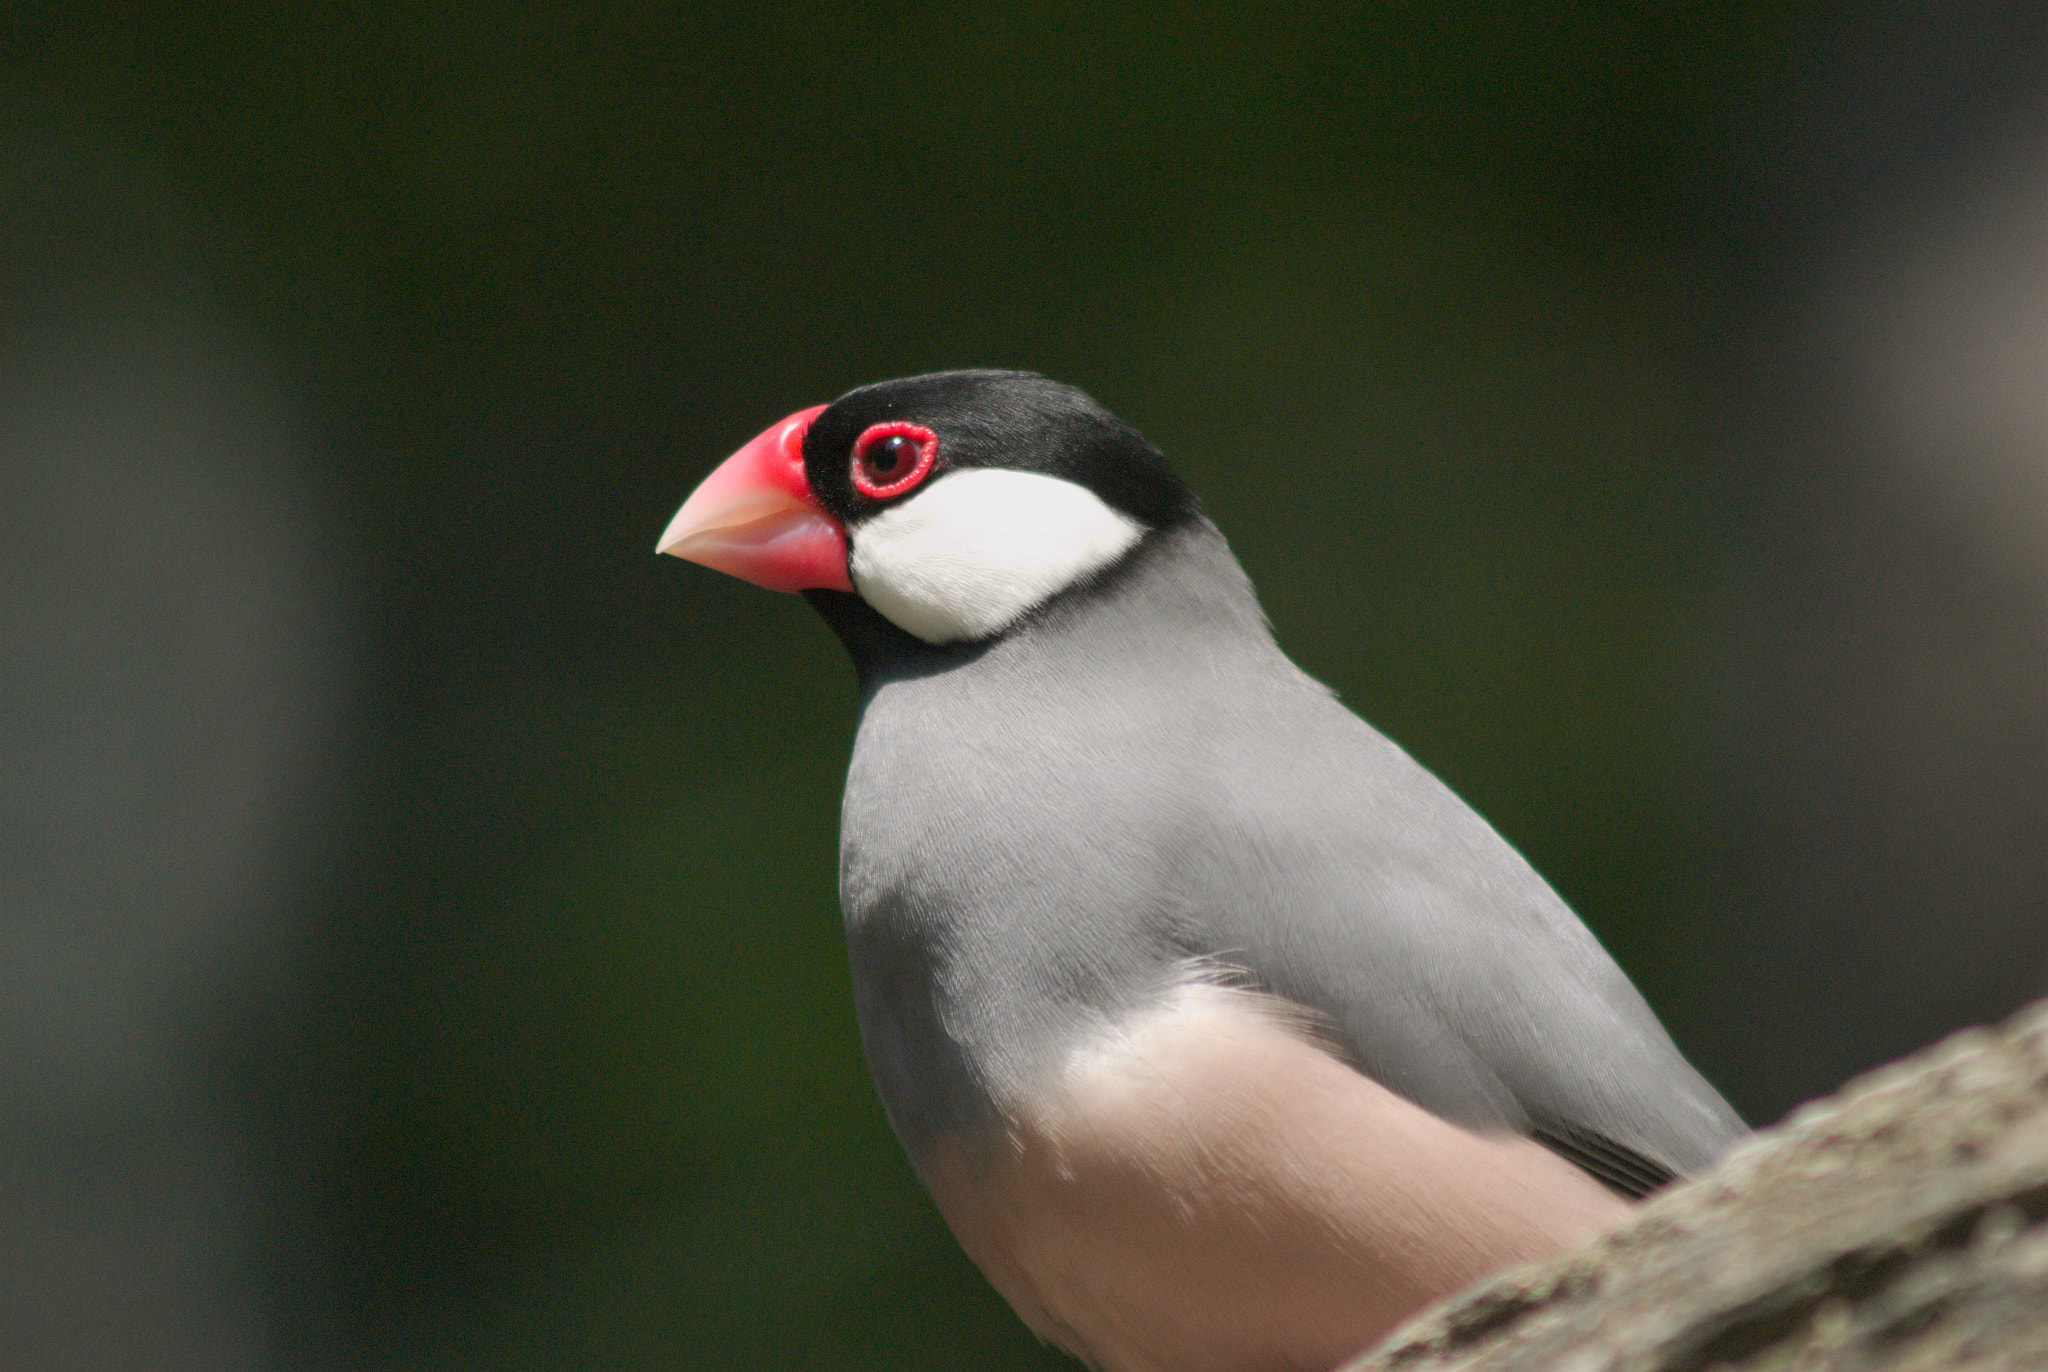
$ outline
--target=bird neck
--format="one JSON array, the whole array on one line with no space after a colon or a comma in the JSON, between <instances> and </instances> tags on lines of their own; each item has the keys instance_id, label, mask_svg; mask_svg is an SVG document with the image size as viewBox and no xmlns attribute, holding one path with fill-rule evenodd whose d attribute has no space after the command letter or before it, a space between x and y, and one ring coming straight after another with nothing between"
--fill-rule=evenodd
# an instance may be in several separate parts
<instances>
[{"instance_id":1,"label":"bird neck","mask_svg":"<svg viewBox=\"0 0 2048 1372\"><path fill-rule=\"evenodd\" d=\"M1172 644L1191 634L1255 645L1262 651L1277 651L1253 589L1220 532L1204 517L1196 516L1182 523L1151 531L1130 553L1102 572L1052 596L992 639L965 643L929 644L891 622L855 593L809 589L802 594L848 649L864 698L884 681L949 671L993 653L1004 654L1110 635L1134 648L1155 637Z\"/></svg>"}]
</instances>

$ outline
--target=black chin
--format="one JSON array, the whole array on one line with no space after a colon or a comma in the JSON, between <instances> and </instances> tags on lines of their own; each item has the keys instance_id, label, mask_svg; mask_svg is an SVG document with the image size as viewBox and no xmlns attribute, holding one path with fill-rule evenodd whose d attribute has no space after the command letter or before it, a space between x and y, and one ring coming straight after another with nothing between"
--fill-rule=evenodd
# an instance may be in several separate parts
<instances>
[{"instance_id":1,"label":"black chin","mask_svg":"<svg viewBox=\"0 0 2048 1372\"><path fill-rule=\"evenodd\" d=\"M855 593L809 588L800 593L841 640L853 662L863 696L884 681L946 670L980 655L987 644L932 645L896 626Z\"/></svg>"}]
</instances>

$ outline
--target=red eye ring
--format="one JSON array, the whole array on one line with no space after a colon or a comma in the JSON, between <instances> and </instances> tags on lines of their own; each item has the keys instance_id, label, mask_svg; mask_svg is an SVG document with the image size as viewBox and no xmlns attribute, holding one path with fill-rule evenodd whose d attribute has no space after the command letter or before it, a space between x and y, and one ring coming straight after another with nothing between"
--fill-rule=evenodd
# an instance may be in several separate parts
<instances>
[{"instance_id":1,"label":"red eye ring","mask_svg":"<svg viewBox=\"0 0 2048 1372\"><path fill-rule=\"evenodd\" d=\"M887 421L872 425L860 434L853 447L851 482L856 491L870 499L887 499L909 491L926 478L935 463L938 445L935 433L926 427L902 421Z\"/></svg>"}]
</instances>

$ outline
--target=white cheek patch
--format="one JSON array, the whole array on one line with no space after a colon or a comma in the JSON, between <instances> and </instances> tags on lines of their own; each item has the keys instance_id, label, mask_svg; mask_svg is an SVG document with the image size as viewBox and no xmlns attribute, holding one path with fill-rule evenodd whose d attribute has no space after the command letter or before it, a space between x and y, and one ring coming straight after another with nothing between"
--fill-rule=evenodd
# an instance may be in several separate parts
<instances>
[{"instance_id":1,"label":"white cheek patch","mask_svg":"<svg viewBox=\"0 0 2048 1372\"><path fill-rule=\"evenodd\" d=\"M850 571L857 592L881 614L911 634L936 645L991 636L1044 600L1121 557L1143 535L1144 527L1078 484L1046 475L991 468L944 473L916 495L859 525L852 533Z\"/></svg>"}]
</instances>

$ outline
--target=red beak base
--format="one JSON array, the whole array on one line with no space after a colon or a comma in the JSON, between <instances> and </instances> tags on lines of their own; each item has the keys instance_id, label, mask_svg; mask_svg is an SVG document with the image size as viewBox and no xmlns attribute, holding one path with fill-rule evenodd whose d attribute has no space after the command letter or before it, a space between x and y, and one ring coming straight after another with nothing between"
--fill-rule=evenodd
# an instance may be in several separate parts
<instances>
[{"instance_id":1,"label":"red beak base","mask_svg":"<svg viewBox=\"0 0 2048 1372\"><path fill-rule=\"evenodd\" d=\"M805 475L801 444L812 421L827 407L820 405L794 413L743 446L705 478L687 499L657 543L656 551L687 559L773 590L830 589L851 592L844 527L818 504Z\"/></svg>"}]
</instances>

